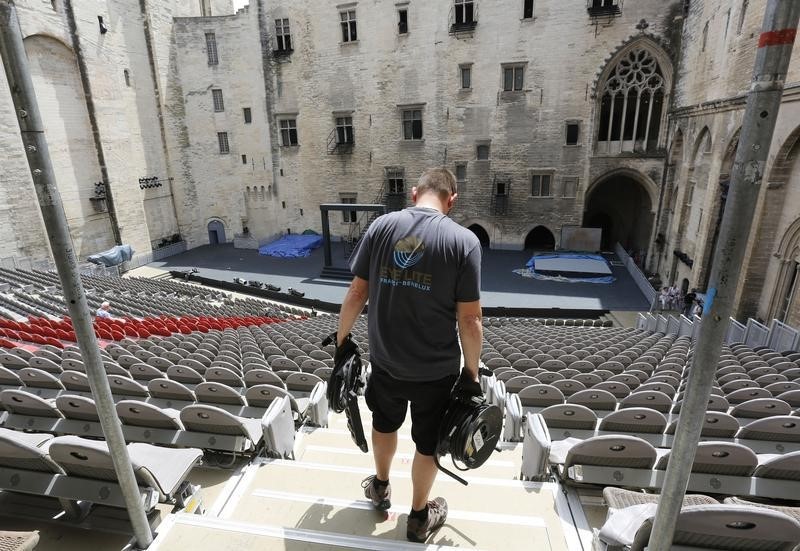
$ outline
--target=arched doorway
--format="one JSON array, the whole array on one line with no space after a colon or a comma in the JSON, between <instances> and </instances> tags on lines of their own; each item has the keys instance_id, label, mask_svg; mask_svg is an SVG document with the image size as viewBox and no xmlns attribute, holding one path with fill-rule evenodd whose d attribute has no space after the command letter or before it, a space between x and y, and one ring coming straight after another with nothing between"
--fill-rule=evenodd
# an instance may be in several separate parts
<instances>
[{"instance_id":1,"label":"arched doorway","mask_svg":"<svg viewBox=\"0 0 800 551\"><path fill-rule=\"evenodd\" d=\"M472 224L467 228L471 231L477 236L480 242L482 247L490 247L490 240L489 236L487 232L481 225L477 224Z\"/></svg>"},{"instance_id":2,"label":"arched doorway","mask_svg":"<svg viewBox=\"0 0 800 551\"><path fill-rule=\"evenodd\" d=\"M209 243L213 245L224 243L226 243L225 231L224 226L220 221L216 220L212 220L208 225Z\"/></svg>"},{"instance_id":3,"label":"arched doorway","mask_svg":"<svg viewBox=\"0 0 800 551\"><path fill-rule=\"evenodd\" d=\"M525 242L525 249L540 250L555 250L555 238L551 231L545 227L540 225L531 230L526 237Z\"/></svg>"},{"instance_id":4,"label":"arched doorway","mask_svg":"<svg viewBox=\"0 0 800 551\"><path fill-rule=\"evenodd\" d=\"M602 228L601 246L603 250L613 250L614 244L618 242L629 252L640 252L644 254L648 247L653 223L652 203L650 195L644 185L631 176L624 174L615 174L607 177L590 188L587 199L583 227Z\"/></svg>"}]
</instances>

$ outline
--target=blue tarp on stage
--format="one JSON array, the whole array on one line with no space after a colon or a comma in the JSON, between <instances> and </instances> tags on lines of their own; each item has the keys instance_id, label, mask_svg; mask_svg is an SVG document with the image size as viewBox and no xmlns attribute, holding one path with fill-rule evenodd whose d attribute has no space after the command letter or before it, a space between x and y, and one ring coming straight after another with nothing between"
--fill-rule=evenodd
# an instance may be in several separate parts
<instances>
[{"instance_id":1,"label":"blue tarp on stage","mask_svg":"<svg viewBox=\"0 0 800 551\"><path fill-rule=\"evenodd\" d=\"M606 259L600 255L575 253L555 253L553 254L543 254L535 255L526 263L526 268L513 270L513 272L521 276L535 279L566 282L598 283L605 284L609 284L614 282L616 278L610 275L586 276L573 276L549 273L541 273L536 271L536 260L568 259L598 261L608 266Z\"/></svg>"},{"instance_id":2,"label":"blue tarp on stage","mask_svg":"<svg viewBox=\"0 0 800 551\"><path fill-rule=\"evenodd\" d=\"M266 245L261 246L258 250L260 255L270 256L284 258L295 258L306 257L310 255L312 250L321 246L322 242L322 236L314 234L312 235L301 235L291 234L283 237Z\"/></svg>"},{"instance_id":3,"label":"blue tarp on stage","mask_svg":"<svg viewBox=\"0 0 800 551\"><path fill-rule=\"evenodd\" d=\"M116 266L126 261L130 261L134 252L130 245L118 245L108 250L91 255L87 258L88 262L99 265L110 267Z\"/></svg>"}]
</instances>

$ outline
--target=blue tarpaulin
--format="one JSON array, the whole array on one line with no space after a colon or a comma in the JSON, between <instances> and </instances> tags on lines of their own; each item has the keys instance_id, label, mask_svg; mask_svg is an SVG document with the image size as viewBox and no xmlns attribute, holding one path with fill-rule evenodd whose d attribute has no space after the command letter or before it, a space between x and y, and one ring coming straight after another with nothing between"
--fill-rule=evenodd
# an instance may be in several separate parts
<instances>
[{"instance_id":1,"label":"blue tarpaulin","mask_svg":"<svg viewBox=\"0 0 800 551\"><path fill-rule=\"evenodd\" d=\"M555 274L551 272L543 273L537 272L536 265L537 260L553 259L555 258L585 260L598 261L603 262L607 267L607 260L600 255L575 253L554 253L556 254L534 255L527 263L525 268L512 271L520 276L544 280L567 282L594 283L609 284L615 282L615 277L608 275L586 276L588 275L565 275L567 272L560 274Z\"/></svg>"},{"instance_id":2,"label":"blue tarpaulin","mask_svg":"<svg viewBox=\"0 0 800 551\"><path fill-rule=\"evenodd\" d=\"M115 266L127 261L130 261L134 252L130 245L120 245L105 251L95 254L89 256L87 260L91 263L109 267Z\"/></svg>"},{"instance_id":3,"label":"blue tarpaulin","mask_svg":"<svg viewBox=\"0 0 800 551\"><path fill-rule=\"evenodd\" d=\"M266 245L261 246L258 250L260 255L270 256L284 258L293 258L306 257L310 255L312 250L321 246L322 242L322 236L318 235L302 235L290 234L283 237Z\"/></svg>"}]
</instances>

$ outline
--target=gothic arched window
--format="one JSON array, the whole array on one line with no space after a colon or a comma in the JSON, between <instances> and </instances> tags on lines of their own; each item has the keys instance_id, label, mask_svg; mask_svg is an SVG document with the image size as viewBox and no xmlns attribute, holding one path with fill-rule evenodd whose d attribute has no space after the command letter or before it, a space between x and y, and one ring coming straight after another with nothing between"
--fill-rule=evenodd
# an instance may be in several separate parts
<instances>
[{"instance_id":1,"label":"gothic arched window","mask_svg":"<svg viewBox=\"0 0 800 551\"><path fill-rule=\"evenodd\" d=\"M598 147L608 153L616 153L624 151L646 151L656 149L658 145L666 86L664 76L656 59L646 48L634 48L621 58L610 73L601 90L600 118L598 136Z\"/></svg>"}]
</instances>

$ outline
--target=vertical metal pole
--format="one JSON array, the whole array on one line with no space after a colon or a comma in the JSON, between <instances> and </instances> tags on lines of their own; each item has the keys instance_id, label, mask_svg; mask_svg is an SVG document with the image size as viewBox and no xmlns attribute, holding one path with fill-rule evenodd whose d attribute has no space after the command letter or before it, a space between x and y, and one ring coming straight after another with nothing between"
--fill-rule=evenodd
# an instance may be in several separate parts
<instances>
[{"instance_id":1,"label":"vertical metal pole","mask_svg":"<svg viewBox=\"0 0 800 551\"><path fill-rule=\"evenodd\" d=\"M329 211L325 208L321 207L321 218L323 237L324 259L324 267L332 267L332 254L329 218Z\"/></svg>"},{"instance_id":2,"label":"vertical metal pole","mask_svg":"<svg viewBox=\"0 0 800 551\"><path fill-rule=\"evenodd\" d=\"M731 177L730 197L724 213L718 247L714 255L711 283L687 384L687 391L683 404L648 548L653 551L666 551L671 548L677 520L687 486L723 341L733 307L735 295L766 162L781 102L784 83L800 16L800 3L796 0L768 0L755 63L754 74L747 100L741 136Z\"/></svg>"},{"instance_id":3,"label":"vertical metal pole","mask_svg":"<svg viewBox=\"0 0 800 551\"><path fill-rule=\"evenodd\" d=\"M42 120L39 112L15 6L11 0L0 0L0 50L29 166L50 244L63 289L64 297L78 341L102 428L125 501L137 543L140 548L147 548L152 542L152 533L144 509L141 495L134 475L100 355L84 290L81 282L76 258L49 154Z\"/></svg>"}]
</instances>

